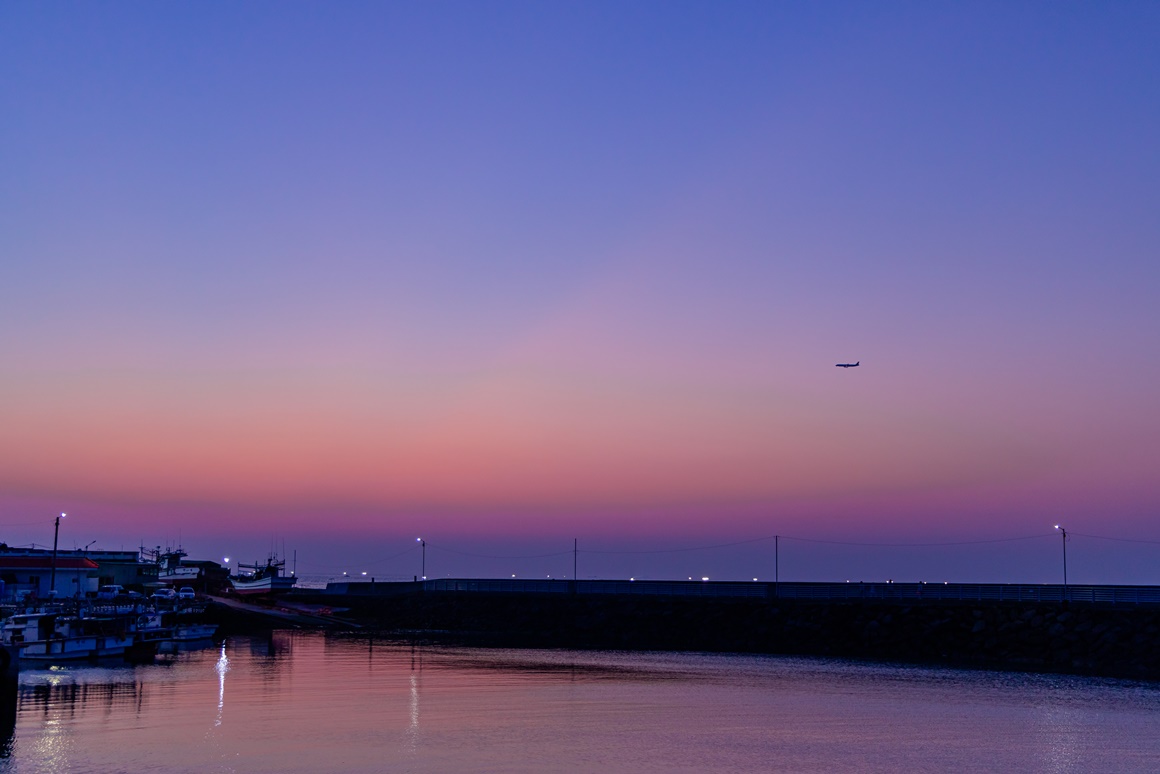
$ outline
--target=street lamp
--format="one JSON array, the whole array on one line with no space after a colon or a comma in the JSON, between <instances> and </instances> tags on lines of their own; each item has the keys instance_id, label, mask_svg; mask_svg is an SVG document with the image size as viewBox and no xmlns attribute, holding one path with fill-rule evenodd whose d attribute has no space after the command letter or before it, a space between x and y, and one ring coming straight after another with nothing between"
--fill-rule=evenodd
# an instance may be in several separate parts
<instances>
[{"instance_id":1,"label":"street lamp","mask_svg":"<svg viewBox=\"0 0 1160 774\"><path fill-rule=\"evenodd\" d=\"M1068 581L1067 580L1067 564L1066 549L1068 538L1067 532L1065 528L1058 524L1055 524L1055 529L1060 531L1062 540L1063 564L1063 582L1065 597L1067 596Z\"/></svg>"},{"instance_id":2,"label":"street lamp","mask_svg":"<svg viewBox=\"0 0 1160 774\"><path fill-rule=\"evenodd\" d=\"M56 574L59 528L61 519L66 517L66 514L62 512L55 520L54 533L54 541L50 581L50 592L55 591L55 578Z\"/></svg>"},{"instance_id":3,"label":"street lamp","mask_svg":"<svg viewBox=\"0 0 1160 774\"><path fill-rule=\"evenodd\" d=\"M416 538L417 542L420 542L422 551L421 577L424 581L426 579L425 570L425 547L426 545L424 540L420 538Z\"/></svg>"}]
</instances>

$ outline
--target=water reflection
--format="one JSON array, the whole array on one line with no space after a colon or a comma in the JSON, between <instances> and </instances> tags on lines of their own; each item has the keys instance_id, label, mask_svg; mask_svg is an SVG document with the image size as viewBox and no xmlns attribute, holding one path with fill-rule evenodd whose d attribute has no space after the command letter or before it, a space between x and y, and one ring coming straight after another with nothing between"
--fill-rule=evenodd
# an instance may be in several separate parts
<instances>
[{"instance_id":1,"label":"water reflection","mask_svg":"<svg viewBox=\"0 0 1160 774\"><path fill-rule=\"evenodd\" d=\"M59 722L73 718L87 708L101 707L108 711L130 707L136 715L143 709L147 690L145 684L134 679L114 680L98 674L89 675L73 673L29 674L19 694L21 713L33 709L40 711L45 719ZM101 682L89 682L89 677L104 678ZM126 677L133 677L131 670Z\"/></svg>"},{"instance_id":2,"label":"water reflection","mask_svg":"<svg viewBox=\"0 0 1160 774\"><path fill-rule=\"evenodd\" d=\"M410 692L409 716L410 720L407 733L408 746L412 752L417 746L419 740L420 724L420 707L419 703L420 693L420 678L418 673L412 673L409 678Z\"/></svg>"},{"instance_id":3,"label":"water reflection","mask_svg":"<svg viewBox=\"0 0 1160 774\"><path fill-rule=\"evenodd\" d=\"M302 773L328 770L437 772L448 771L762 771L770 766L793 771L1002 770L1059 771L1149 770L1160 750L1152 730L1160 719L1160 693L1155 686L1108 681L909 668L820 660L690 654L477 650L283 632L272 637L231 639L217 648L179 655L170 665L26 672L0 695L0 772L10 763L21 771L232 771ZM225 710L226 679L230 687L230 713Z\"/></svg>"},{"instance_id":4,"label":"water reflection","mask_svg":"<svg viewBox=\"0 0 1160 774\"><path fill-rule=\"evenodd\" d=\"M225 677L230 668L230 663L226 651L226 644L223 642L220 649L220 655L215 665L215 671L217 672L219 684L218 689L218 696L217 713L214 724L215 728L221 726L224 707Z\"/></svg>"}]
</instances>

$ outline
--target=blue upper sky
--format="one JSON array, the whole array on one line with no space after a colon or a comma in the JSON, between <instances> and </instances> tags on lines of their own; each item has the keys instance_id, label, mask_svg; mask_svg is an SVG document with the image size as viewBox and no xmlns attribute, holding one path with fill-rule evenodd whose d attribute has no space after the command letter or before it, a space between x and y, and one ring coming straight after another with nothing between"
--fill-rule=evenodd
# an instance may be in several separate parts
<instances>
[{"instance_id":1,"label":"blue upper sky","mask_svg":"<svg viewBox=\"0 0 1160 774\"><path fill-rule=\"evenodd\" d=\"M1154 3L518 3L142 3L0 5L0 428L0 525L63 500L107 514L108 533L153 529L145 513L189 517L252 508L255 534L269 536L280 508L342 509L349 535L437 530L502 541L529 530L513 509L547 508L532 534L608 533L629 522L637 534L764 534L772 512L799 535L851 529L902 536L1035 529L1061 513L1098 531L1158 539L1160 322L1155 301L1160 290L1160 6ZM862 360L863 371L833 374L832 363Z\"/></svg>"}]
</instances>

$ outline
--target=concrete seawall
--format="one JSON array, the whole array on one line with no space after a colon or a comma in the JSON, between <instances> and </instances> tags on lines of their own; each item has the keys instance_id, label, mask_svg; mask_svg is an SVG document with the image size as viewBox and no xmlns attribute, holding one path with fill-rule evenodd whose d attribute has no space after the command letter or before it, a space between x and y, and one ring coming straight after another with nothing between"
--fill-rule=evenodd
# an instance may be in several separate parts
<instances>
[{"instance_id":1,"label":"concrete seawall","mask_svg":"<svg viewBox=\"0 0 1160 774\"><path fill-rule=\"evenodd\" d=\"M689 650L815 655L1008 669L1021 669L1160 679L1160 608L1148 606L1106 606L1066 602L829 601L661 596L594 595L405 590L400 587L387 594L295 594L299 598L349 610L343 613L375 631L493 646Z\"/></svg>"}]
</instances>

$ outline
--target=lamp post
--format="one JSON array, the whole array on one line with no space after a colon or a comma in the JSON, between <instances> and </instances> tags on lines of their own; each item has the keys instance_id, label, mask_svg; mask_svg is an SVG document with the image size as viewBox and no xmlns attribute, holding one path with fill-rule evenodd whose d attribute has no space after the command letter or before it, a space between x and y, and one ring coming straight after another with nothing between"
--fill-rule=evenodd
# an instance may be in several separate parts
<instances>
[{"instance_id":1,"label":"lamp post","mask_svg":"<svg viewBox=\"0 0 1160 774\"><path fill-rule=\"evenodd\" d=\"M49 593L55 591L55 581L57 562L59 528L61 519L66 517L66 514L62 512L55 520L54 531L54 541L51 570L50 579L50 584Z\"/></svg>"},{"instance_id":2,"label":"lamp post","mask_svg":"<svg viewBox=\"0 0 1160 774\"><path fill-rule=\"evenodd\" d=\"M1067 530L1059 524L1055 524L1055 529L1060 531L1062 540L1063 570L1063 585L1065 598L1068 597L1067 564L1066 548L1068 539Z\"/></svg>"},{"instance_id":3,"label":"lamp post","mask_svg":"<svg viewBox=\"0 0 1160 774\"><path fill-rule=\"evenodd\" d=\"M421 568L421 579L426 580L425 569L425 541L421 538L416 538L417 542L420 542L421 546L422 553Z\"/></svg>"}]
</instances>

